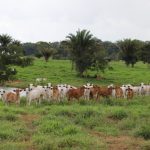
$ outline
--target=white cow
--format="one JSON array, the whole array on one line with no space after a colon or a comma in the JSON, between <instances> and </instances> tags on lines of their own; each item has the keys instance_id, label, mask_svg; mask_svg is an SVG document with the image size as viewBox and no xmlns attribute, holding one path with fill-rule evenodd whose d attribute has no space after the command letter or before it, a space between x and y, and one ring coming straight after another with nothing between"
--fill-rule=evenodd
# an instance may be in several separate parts
<instances>
[{"instance_id":1,"label":"white cow","mask_svg":"<svg viewBox=\"0 0 150 150\"><path fill-rule=\"evenodd\" d=\"M93 84L88 84L86 85L82 85L85 87L84 92L84 98L85 100L89 100L90 98L91 87L92 88L93 88Z\"/></svg>"},{"instance_id":2,"label":"white cow","mask_svg":"<svg viewBox=\"0 0 150 150\"><path fill-rule=\"evenodd\" d=\"M53 87L51 86L52 87L48 87L46 90L46 96L49 102L53 99Z\"/></svg>"},{"instance_id":3,"label":"white cow","mask_svg":"<svg viewBox=\"0 0 150 150\"><path fill-rule=\"evenodd\" d=\"M46 97L46 90L43 88L38 87L32 90L28 93L27 98L27 100L29 106L32 101L36 101L36 104L38 101L40 105L41 101L41 99L47 98Z\"/></svg>"},{"instance_id":4,"label":"white cow","mask_svg":"<svg viewBox=\"0 0 150 150\"><path fill-rule=\"evenodd\" d=\"M123 85L119 88L121 88L123 92L123 97L126 98L127 97L126 92L127 87L128 89L127 85Z\"/></svg>"}]
</instances>

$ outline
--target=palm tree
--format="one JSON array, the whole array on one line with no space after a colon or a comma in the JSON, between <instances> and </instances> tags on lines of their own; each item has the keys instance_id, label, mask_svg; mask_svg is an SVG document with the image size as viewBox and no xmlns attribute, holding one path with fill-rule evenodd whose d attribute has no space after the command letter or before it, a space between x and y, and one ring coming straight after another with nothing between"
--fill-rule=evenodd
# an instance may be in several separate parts
<instances>
[{"instance_id":1,"label":"palm tree","mask_svg":"<svg viewBox=\"0 0 150 150\"><path fill-rule=\"evenodd\" d=\"M66 44L70 47L71 51L71 58L73 62L75 65L76 69L80 76L83 76L84 71L86 71L91 64L92 62L91 63L91 58L93 51L91 48L94 44L94 40L93 35L89 32L91 31L83 30L78 30L74 36L74 34L70 34L66 37L67 39Z\"/></svg>"},{"instance_id":2,"label":"palm tree","mask_svg":"<svg viewBox=\"0 0 150 150\"><path fill-rule=\"evenodd\" d=\"M132 67L134 67L134 64L138 61L137 56L138 48L138 44L136 40L126 39L122 41L118 41L117 44L118 46L121 50L121 54L122 58L125 62L128 67L131 63Z\"/></svg>"},{"instance_id":3,"label":"palm tree","mask_svg":"<svg viewBox=\"0 0 150 150\"><path fill-rule=\"evenodd\" d=\"M50 43L44 42L37 42L37 47L39 51L43 56L46 62L48 62L49 58L54 54L55 50L51 45Z\"/></svg>"},{"instance_id":4,"label":"palm tree","mask_svg":"<svg viewBox=\"0 0 150 150\"><path fill-rule=\"evenodd\" d=\"M0 34L0 43L1 47L7 47L12 41L12 40L11 36L10 36L6 34L2 34L1 36Z\"/></svg>"}]
</instances>

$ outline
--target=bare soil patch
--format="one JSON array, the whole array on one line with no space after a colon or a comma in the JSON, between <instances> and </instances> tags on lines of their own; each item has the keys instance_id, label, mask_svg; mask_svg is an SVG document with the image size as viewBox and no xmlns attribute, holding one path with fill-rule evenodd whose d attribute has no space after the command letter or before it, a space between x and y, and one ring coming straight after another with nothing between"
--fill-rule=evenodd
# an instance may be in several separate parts
<instances>
[{"instance_id":1,"label":"bare soil patch","mask_svg":"<svg viewBox=\"0 0 150 150\"><path fill-rule=\"evenodd\" d=\"M144 141L142 138L137 138L125 135L114 136L110 136L105 134L101 132L93 131L89 131L89 132L92 136L96 136L101 138L105 140L104 141L108 146L108 150L134 150L132 149L137 150L141 150L141 146Z\"/></svg>"},{"instance_id":2,"label":"bare soil patch","mask_svg":"<svg viewBox=\"0 0 150 150\"><path fill-rule=\"evenodd\" d=\"M20 118L24 123L25 121L25 124L28 130L27 133L24 138L23 142L27 143L29 145L27 150L36 150L35 144L34 146L31 140L32 136L36 130L35 126L33 125L33 121L35 121L39 119L41 117L39 115L29 114L24 114L26 115L21 115Z\"/></svg>"}]
</instances>

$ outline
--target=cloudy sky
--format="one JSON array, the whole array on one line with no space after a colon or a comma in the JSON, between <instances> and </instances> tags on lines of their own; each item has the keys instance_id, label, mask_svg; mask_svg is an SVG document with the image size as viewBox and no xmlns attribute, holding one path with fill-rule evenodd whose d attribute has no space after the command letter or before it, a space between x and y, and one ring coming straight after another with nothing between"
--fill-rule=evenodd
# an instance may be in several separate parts
<instances>
[{"instance_id":1,"label":"cloudy sky","mask_svg":"<svg viewBox=\"0 0 150 150\"><path fill-rule=\"evenodd\" d=\"M66 36L70 33L75 33L79 29L86 29L91 31L93 35L103 40L115 41L126 38L135 38L143 40L150 40L150 0L0 0L0 34L6 33L10 35L14 38L19 40L23 42L27 42L48 41L59 41L64 40Z\"/></svg>"}]
</instances>

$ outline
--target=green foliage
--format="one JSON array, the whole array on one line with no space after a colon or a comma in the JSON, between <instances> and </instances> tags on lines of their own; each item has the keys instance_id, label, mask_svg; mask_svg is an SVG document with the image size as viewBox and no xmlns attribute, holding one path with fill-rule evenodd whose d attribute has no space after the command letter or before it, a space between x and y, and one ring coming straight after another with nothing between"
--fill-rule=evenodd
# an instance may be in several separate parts
<instances>
[{"instance_id":1,"label":"green foliage","mask_svg":"<svg viewBox=\"0 0 150 150\"><path fill-rule=\"evenodd\" d=\"M18 61L19 64L23 67L30 66L28 65L33 65L34 58L32 57L20 57Z\"/></svg>"},{"instance_id":2,"label":"green foliage","mask_svg":"<svg viewBox=\"0 0 150 150\"><path fill-rule=\"evenodd\" d=\"M119 56L120 50L116 43L115 43L108 41L104 41L103 43L105 50L106 48L107 58L110 60L119 60L120 59Z\"/></svg>"},{"instance_id":3,"label":"green foliage","mask_svg":"<svg viewBox=\"0 0 150 150\"><path fill-rule=\"evenodd\" d=\"M54 55L55 50L52 46L51 43L43 42L37 42L36 44L39 51L43 56L46 62L48 61L51 56L52 58L53 53Z\"/></svg>"},{"instance_id":4,"label":"green foliage","mask_svg":"<svg viewBox=\"0 0 150 150\"><path fill-rule=\"evenodd\" d=\"M3 34L5 35L0 35L0 83L3 83L4 81L12 79L13 77L17 72L14 67L13 69L10 65L21 65L26 63L24 62L29 62L29 60L23 61L21 57L23 54L23 48L21 43L19 42L21 41L14 40L8 35L7 35Z\"/></svg>"},{"instance_id":5,"label":"green foliage","mask_svg":"<svg viewBox=\"0 0 150 150\"><path fill-rule=\"evenodd\" d=\"M132 68L125 67L124 63L122 61L118 62L110 62L110 65L115 69L111 70L108 70L105 72L101 74L102 79L98 80L95 78L89 77L85 78L81 78L77 76L75 70L71 70L71 62L68 60L51 60L44 64L42 59L35 59L34 64L30 66L23 68L19 66L12 66L12 68L16 68L17 72L18 72L16 76L14 77L16 78L22 81L22 82L7 83L8 86L13 87L18 87L23 88L27 87L30 83L35 83L36 85L35 79L40 77L41 78L47 78L47 82L51 82L54 85L60 83L64 83L76 86L80 86L83 85L88 82L99 85L108 85L113 83L116 85L128 84L130 83L134 85L138 85L142 82L146 83L147 85L150 81L149 77L150 71L147 67L147 65L142 63L143 62L138 62L136 66ZM96 71L94 71L88 70L88 74L93 77L96 73ZM32 69L32 74L28 72L31 72ZM116 101L115 101L113 102L120 103ZM144 79L143 76L143 72L144 74ZM38 69L41 68L43 69Z\"/></svg>"},{"instance_id":6,"label":"green foliage","mask_svg":"<svg viewBox=\"0 0 150 150\"><path fill-rule=\"evenodd\" d=\"M91 35L90 31L84 30L78 30L76 33L76 35L72 34L69 34L67 37L68 41L67 39L66 43L69 47L71 51L71 59L75 65L75 68L77 72L78 72L80 76L83 76L83 73L88 69L92 67L93 68L97 70L104 70L104 68L106 68L106 64L102 62L106 62L103 54L104 50L102 46L101 41L97 39L94 39L92 33Z\"/></svg>"},{"instance_id":7,"label":"green foliage","mask_svg":"<svg viewBox=\"0 0 150 150\"><path fill-rule=\"evenodd\" d=\"M142 48L141 51L140 55L141 59L144 63L146 63L150 64L150 42L146 42Z\"/></svg>"},{"instance_id":8,"label":"green foliage","mask_svg":"<svg viewBox=\"0 0 150 150\"><path fill-rule=\"evenodd\" d=\"M121 50L122 51L121 56L122 58L125 62L128 67L131 63L132 67L134 67L134 64L138 61L138 57L137 54L139 50L140 46L139 47L139 42L136 41L138 40L124 39L126 40L118 41L117 44Z\"/></svg>"},{"instance_id":9,"label":"green foliage","mask_svg":"<svg viewBox=\"0 0 150 150\"><path fill-rule=\"evenodd\" d=\"M121 120L128 117L128 114L126 113L127 112L121 109L119 110L117 110L111 113L111 115L110 113L108 117L113 119L120 120Z\"/></svg>"},{"instance_id":10,"label":"green foliage","mask_svg":"<svg viewBox=\"0 0 150 150\"><path fill-rule=\"evenodd\" d=\"M140 136L147 140L149 140L150 138L150 125L148 124L144 124L146 125L141 126L135 133L136 136Z\"/></svg>"},{"instance_id":11,"label":"green foliage","mask_svg":"<svg viewBox=\"0 0 150 150\"><path fill-rule=\"evenodd\" d=\"M77 102L70 104L71 105L55 103L50 105L44 104L38 107L34 105L30 106L23 105L20 107L14 105L6 106L0 101L0 134L1 142L0 149L9 149L8 145L13 147L11 148L15 150L19 149L28 149L33 148L38 150L47 149L106 149L112 144L108 141L109 139L113 140L113 136L115 141L119 138L119 139L125 135L126 138L123 138L123 142L128 149L133 149L135 144L135 148L148 150L149 146L149 126L150 116L149 107L150 109L149 101L149 97L140 98L142 97L134 98L131 102L124 99L112 100L113 105L107 105L102 102L87 102L85 106ZM110 115L115 118L109 117ZM138 137L144 137L139 139ZM129 142L130 139L134 139L132 140ZM144 138L147 140L145 142ZM123 144L121 142L119 145ZM121 101L120 103L117 101ZM140 142L136 141L140 140Z\"/></svg>"}]
</instances>

